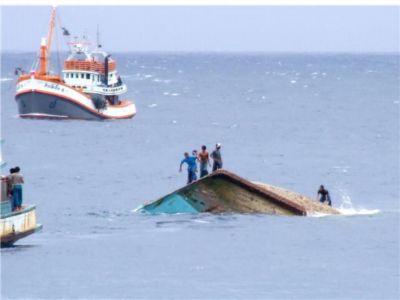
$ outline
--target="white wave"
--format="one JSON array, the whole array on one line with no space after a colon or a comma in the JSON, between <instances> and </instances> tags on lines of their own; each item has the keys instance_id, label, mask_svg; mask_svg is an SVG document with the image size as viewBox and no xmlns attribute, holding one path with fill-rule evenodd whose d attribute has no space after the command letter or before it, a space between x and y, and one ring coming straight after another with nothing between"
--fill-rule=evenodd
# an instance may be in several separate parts
<instances>
[{"instance_id":1,"label":"white wave","mask_svg":"<svg viewBox=\"0 0 400 300\"><path fill-rule=\"evenodd\" d=\"M352 202L352 200L349 194L346 190L340 188L339 192L341 196L341 201L342 201L339 207L335 207L340 213L340 215L335 215L317 212L313 212L309 214L307 214L307 216L312 217L325 217L330 216L334 217L347 216L368 215L372 215L379 214L381 211L378 209L367 209L363 207L356 207Z\"/></svg>"},{"instance_id":2,"label":"white wave","mask_svg":"<svg viewBox=\"0 0 400 300\"><path fill-rule=\"evenodd\" d=\"M141 205L136 208L131 210L131 212L136 213L140 213L142 210L144 206L145 205Z\"/></svg>"},{"instance_id":3,"label":"white wave","mask_svg":"<svg viewBox=\"0 0 400 300\"><path fill-rule=\"evenodd\" d=\"M333 216L330 214L322 213L318 212L310 212L312 213L307 213L307 217L320 217Z\"/></svg>"},{"instance_id":4,"label":"white wave","mask_svg":"<svg viewBox=\"0 0 400 300\"><path fill-rule=\"evenodd\" d=\"M211 222L203 220L196 219L194 220L193 221L193 222L198 223L207 223L205 224L211 223Z\"/></svg>"},{"instance_id":5,"label":"white wave","mask_svg":"<svg viewBox=\"0 0 400 300\"><path fill-rule=\"evenodd\" d=\"M343 215L347 216L360 215L373 215L377 214L381 212L379 209L374 209L356 208L338 208L339 212Z\"/></svg>"},{"instance_id":6,"label":"white wave","mask_svg":"<svg viewBox=\"0 0 400 300\"><path fill-rule=\"evenodd\" d=\"M380 209L368 209L361 207L355 207L349 194L346 190L342 189L338 191L341 195L341 198L342 202L338 208L337 209L341 214L346 216L361 215L372 215L380 213Z\"/></svg>"},{"instance_id":7,"label":"white wave","mask_svg":"<svg viewBox=\"0 0 400 300\"><path fill-rule=\"evenodd\" d=\"M168 80L164 80L159 78L155 78L154 77L153 82L161 82L165 83L170 82Z\"/></svg>"},{"instance_id":8,"label":"white wave","mask_svg":"<svg viewBox=\"0 0 400 300\"><path fill-rule=\"evenodd\" d=\"M151 104L148 105L149 108L153 108L159 106L155 103Z\"/></svg>"},{"instance_id":9,"label":"white wave","mask_svg":"<svg viewBox=\"0 0 400 300\"><path fill-rule=\"evenodd\" d=\"M14 78L9 78L5 77L7 78L0 78L0 82L12 81L13 79Z\"/></svg>"}]
</instances>

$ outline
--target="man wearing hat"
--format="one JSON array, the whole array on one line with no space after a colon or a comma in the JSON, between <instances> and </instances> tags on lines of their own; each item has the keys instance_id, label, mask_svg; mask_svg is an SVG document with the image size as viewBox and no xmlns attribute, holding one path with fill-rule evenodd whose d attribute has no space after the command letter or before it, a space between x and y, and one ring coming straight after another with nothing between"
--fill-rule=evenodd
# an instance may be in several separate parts
<instances>
[{"instance_id":1,"label":"man wearing hat","mask_svg":"<svg viewBox=\"0 0 400 300\"><path fill-rule=\"evenodd\" d=\"M216 144L216 149L211 153L211 157L213 160L213 172L217 170L222 168L222 159L220 150L221 148L221 144L219 143Z\"/></svg>"}]
</instances>

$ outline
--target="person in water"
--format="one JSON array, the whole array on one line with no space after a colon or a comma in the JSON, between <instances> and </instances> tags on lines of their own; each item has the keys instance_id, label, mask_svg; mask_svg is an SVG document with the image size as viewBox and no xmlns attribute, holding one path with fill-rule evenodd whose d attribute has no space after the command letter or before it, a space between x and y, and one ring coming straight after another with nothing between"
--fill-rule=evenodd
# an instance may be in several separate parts
<instances>
[{"instance_id":1,"label":"person in water","mask_svg":"<svg viewBox=\"0 0 400 300\"><path fill-rule=\"evenodd\" d=\"M325 189L323 185L321 185L318 191L317 196L317 200L319 196L319 200L322 204L323 203L327 202L330 207L331 205L331 200L330 196L329 191Z\"/></svg>"},{"instance_id":2,"label":"person in water","mask_svg":"<svg viewBox=\"0 0 400 300\"><path fill-rule=\"evenodd\" d=\"M197 180L196 171L197 173L197 156L189 156L189 154L190 153L186 152L184 154L184 159L181 161L179 171L180 173L182 170L182 166L185 162L186 163L188 167L187 169L188 173L188 177L187 184L189 184L194 181Z\"/></svg>"},{"instance_id":3,"label":"person in water","mask_svg":"<svg viewBox=\"0 0 400 300\"><path fill-rule=\"evenodd\" d=\"M22 185L24 184L24 180L22 174L20 174L20 169L19 167L15 167L13 173L9 175L13 200L14 202L15 210L21 210L22 208L23 197L22 190Z\"/></svg>"},{"instance_id":4,"label":"person in water","mask_svg":"<svg viewBox=\"0 0 400 300\"><path fill-rule=\"evenodd\" d=\"M208 171L208 166L211 166L208 152L205 145L204 144L201 148L202 150L198 155L198 159L200 163L200 178L201 178L209 174Z\"/></svg>"},{"instance_id":5,"label":"person in water","mask_svg":"<svg viewBox=\"0 0 400 300\"><path fill-rule=\"evenodd\" d=\"M212 170L213 172L217 170L222 168L222 159L220 150L221 148L221 144L217 142L215 150L211 153L211 157L213 160L213 166Z\"/></svg>"}]
</instances>

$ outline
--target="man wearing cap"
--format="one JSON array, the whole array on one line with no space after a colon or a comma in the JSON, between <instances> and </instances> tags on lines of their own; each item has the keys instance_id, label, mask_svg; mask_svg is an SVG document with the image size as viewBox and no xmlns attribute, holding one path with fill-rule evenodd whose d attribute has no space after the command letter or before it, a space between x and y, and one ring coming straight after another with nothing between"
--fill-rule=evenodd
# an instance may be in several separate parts
<instances>
[{"instance_id":1,"label":"man wearing cap","mask_svg":"<svg viewBox=\"0 0 400 300\"><path fill-rule=\"evenodd\" d=\"M211 153L211 157L213 160L213 172L217 170L222 168L222 159L220 150L221 146L221 144L219 143L216 144L216 149Z\"/></svg>"}]
</instances>

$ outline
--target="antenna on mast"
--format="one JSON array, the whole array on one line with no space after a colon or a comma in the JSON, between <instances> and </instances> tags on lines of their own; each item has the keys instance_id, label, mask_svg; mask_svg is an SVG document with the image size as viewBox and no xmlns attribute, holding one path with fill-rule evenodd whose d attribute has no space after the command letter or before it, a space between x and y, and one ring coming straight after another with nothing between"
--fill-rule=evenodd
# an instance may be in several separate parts
<instances>
[{"instance_id":1,"label":"antenna on mast","mask_svg":"<svg viewBox=\"0 0 400 300\"><path fill-rule=\"evenodd\" d=\"M102 46L100 43L100 37L99 26L97 23L97 28L96 39L96 43L97 49L101 48Z\"/></svg>"}]
</instances>

